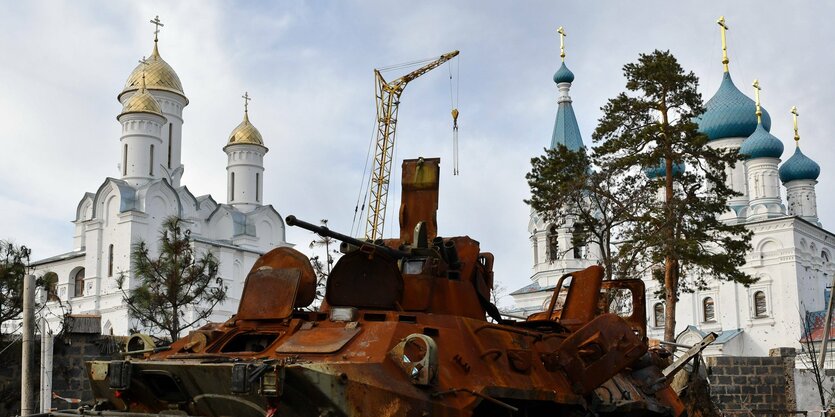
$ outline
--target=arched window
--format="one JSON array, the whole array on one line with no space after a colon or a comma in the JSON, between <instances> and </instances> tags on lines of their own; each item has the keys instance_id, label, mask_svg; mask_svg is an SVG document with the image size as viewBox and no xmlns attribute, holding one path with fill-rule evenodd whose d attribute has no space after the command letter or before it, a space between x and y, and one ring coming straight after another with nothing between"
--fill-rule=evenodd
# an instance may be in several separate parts
<instances>
[{"instance_id":1,"label":"arched window","mask_svg":"<svg viewBox=\"0 0 835 417\"><path fill-rule=\"evenodd\" d=\"M707 297L703 299L703 322L711 322L715 321L715 310L714 301L711 297Z\"/></svg>"},{"instance_id":2,"label":"arched window","mask_svg":"<svg viewBox=\"0 0 835 417\"><path fill-rule=\"evenodd\" d=\"M150 160L149 167L149 175L153 175L154 174L153 170L154 162L154 145L152 144L150 145L149 156L149 162Z\"/></svg>"},{"instance_id":3,"label":"arched window","mask_svg":"<svg viewBox=\"0 0 835 417\"><path fill-rule=\"evenodd\" d=\"M78 270L73 278L74 288L74 297L82 297L84 294L84 286L85 270L86 269L82 268Z\"/></svg>"},{"instance_id":4,"label":"arched window","mask_svg":"<svg viewBox=\"0 0 835 417\"><path fill-rule=\"evenodd\" d=\"M255 198L256 202L260 202L260 173L256 173L255 176Z\"/></svg>"},{"instance_id":5,"label":"arched window","mask_svg":"<svg viewBox=\"0 0 835 417\"><path fill-rule=\"evenodd\" d=\"M663 327L665 324L665 313L664 304L659 302L655 304L653 309L654 313L654 323L656 327Z\"/></svg>"},{"instance_id":6,"label":"arched window","mask_svg":"<svg viewBox=\"0 0 835 417\"><path fill-rule=\"evenodd\" d=\"M585 259L587 255L586 241L586 237L584 228L581 223L575 223L573 228L572 241L574 259Z\"/></svg>"},{"instance_id":7,"label":"arched window","mask_svg":"<svg viewBox=\"0 0 835 417\"><path fill-rule=\"evenodd\" d=\"M822 258L824 262L829 262L830 260L829 254L825 251L822 251L821 254L821 258Z\"/></svg>"},{"instance_id":8,"label":"arched window","mask_svg":"<svg viewBox=\"0 0 835 417\"><path fill-rule=\"evenodd\" d=\"M551 225L548 230L547 237L546 258L550 263L559 259L559 252L558 233L556 225Z\"/></svg>"},{"instance_id":9,"label":"arched window","mask_svg":"<svg viewBox=\"0 0 835 417\"><path fill-rule=\"evenodd\" d=\"M59 278L57 274L53 272L47 272L42 278L46 292L47 301L58 301L59 299L57 291L58 278Z\"/></svg>"},{"instance_id":10,"label":"arched window","mask_svg":"<svg viewBox=\"0 0 835 417\"><path fill-rule=\"evenodd\" d=\"M127 171L128 151L128 144L124 144L123 158L123 162L122 166L123 176L127 176Z\"/></svg>"},{"instance_id":11,"label":"arched window","mask_svg":"<svg viewBox=\"0 0 835 417\"><path fill-rule=\"evenodd\" d=\"M754 294L754 314L756 318L767 317L767 311L766 296L763 291L756 291Z\"/></svg>"},{"instance_id":12,"label":"arched window","mask_svg":"<svg viewBox=\"0 0 835 417\"><path fill-rule=\"evenodd\" d=\"M112 277L113 273L114 250L114 245L110 243L108 250L108 277Z\"/></svg>"},{"instance_id":13,"label":"arched window","mask_svg":"<svg viewBox=\"0 0 835 417\"><path fill-rule=\"evenodd\" d=\"M235 199L235 174L233 171L231 174L230 197L230 201L234 201Z\"/></svg>"}]
</instances>

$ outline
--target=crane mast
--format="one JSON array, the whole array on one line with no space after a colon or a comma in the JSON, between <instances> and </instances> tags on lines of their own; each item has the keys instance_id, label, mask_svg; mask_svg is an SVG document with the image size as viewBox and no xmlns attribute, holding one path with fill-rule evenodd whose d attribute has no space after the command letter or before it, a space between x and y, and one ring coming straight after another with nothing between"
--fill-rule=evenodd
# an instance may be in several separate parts
<instances>
[{"instance_id":1,"label":"crane mast","mask_svg":"<svg viewBox=\"0 0 835 417\"><path fill-rule=\"evenodd\" d=\"M374 163L372 168L368 211L365 238L374 241L382 237L384 224L392 162L392 154L394 146L400 97L405 87L408 83L458 55L460 51L452 51L441 56L437 59L405 75L390 82L386 82L379 70L375 69L375 87L377 122L377 126Z\"/></svg>"}]
</instances>

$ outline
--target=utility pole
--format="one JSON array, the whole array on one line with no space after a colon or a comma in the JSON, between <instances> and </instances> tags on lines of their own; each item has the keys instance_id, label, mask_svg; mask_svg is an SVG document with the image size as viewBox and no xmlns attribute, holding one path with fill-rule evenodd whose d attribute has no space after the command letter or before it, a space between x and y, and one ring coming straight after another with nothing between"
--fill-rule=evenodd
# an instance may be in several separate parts
<instances>
[{"instance_id":1,"label":"utility pole","mask_svg":"<svg viewBox=\"0 0 835 417\"><path fill-rule=\"evenodd\" d=\"M35 413L35 391L33 374L34 362L34 339L35 319L34 315L35 299L35 276L30 274L24 275L23 292L23 311L22 334L22 361L21 384L21 416L29 416Z\"/></svg>"}]
</instances>

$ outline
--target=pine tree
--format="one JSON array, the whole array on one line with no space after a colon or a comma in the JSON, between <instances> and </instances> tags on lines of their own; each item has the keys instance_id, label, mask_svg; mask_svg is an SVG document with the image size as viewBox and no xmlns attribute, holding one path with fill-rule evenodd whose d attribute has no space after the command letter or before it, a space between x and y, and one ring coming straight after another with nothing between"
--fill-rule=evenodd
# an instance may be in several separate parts
<instances>
[{"instance_id":1,"label":"pine tree","mask_svg":"<svg viewBox=\"0 0 835 417\"><path fill-rule=\"evenodd\" d=\"M133 273L138 284L135 288L126 290L123 288L127 275L123 272L119 274L118 283L123 292L123 299L129 309L131 317L139 321L142 326L162 331L174 341L178 339L181 331L209 317L216 305L226 299L226 290L222 278L218 277L218 262L211 253L205 253L197 257L190 237L190 230L184 228L182 219L170 217L163 223L158 257L154 260L146 243L141 241L134 245L131 255ZM192 314L187 320L186 313L189 309Z\"/></svg>"},{"instance_id":2,"label":"pine tree","mask_svg":"<svg viewBox=\"0 0 835 417\"><path fill-rule=\"evenodd\" d=\"M648 203L651 198L612 173L595 168L594 154L589 155L585 148L575 151L569 149L562 144L556 148L547 149L545 155L531 159L532 169L526 176L531 190L531 198L525 201L548 223L558 223L571 219L576 227L572 237L572 247L563 250L571 250L578 245L595 245L600 248L600 261L606 272L606 279L635 278L639 273L644 248L638 243L630 242L624 232Z\"/></svg>"},{"instance_id":3,"label":"pine tree","mask_svg":"<svg viewBox=\"0 0 835 417\"><path fill-rule=\"evenodd\" d=\"M726 185L726 168L741 161L737 151L715 148L707 145L708 137L699 133L694 119L704 112L701 96L697 91L698 79L692 72L685 72L671 52L656 51L649 54L640 54L638 62L625 65L626 91L609 100L602 109L604 113L593 135L595 158L600 164L600 169L620 178L625 183L642 190L646 196L662 190L663 198L645 209L627 232L633 241L647 248L648 262L656 267L654 277L660 281L662 290L659 295L665 299L665 320L664 339L671 342L675 336L675 308L680 292L706 287L710 278L748 284L755 281L739 269L745 262L745 255L750 249L751 232L742 225L730 225L718 220L718 216L727 211L727 199L738 194ZM647 178L646 170L664 170L656 179Z\"/></svg>"}]
</instances>

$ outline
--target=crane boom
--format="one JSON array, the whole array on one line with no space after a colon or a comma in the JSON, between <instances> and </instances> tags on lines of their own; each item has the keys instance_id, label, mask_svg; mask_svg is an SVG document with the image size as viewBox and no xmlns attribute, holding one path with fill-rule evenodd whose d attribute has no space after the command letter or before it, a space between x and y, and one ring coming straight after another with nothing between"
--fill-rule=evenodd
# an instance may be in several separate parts
<instances>
[{"instance_id":1,"label":"crane boom","mask_svg":"<svg viewBox=\"0 0 835 417\"><path fill-rule=\"evenodd\" d=\"M394 145L400 97L406 85L411 81L439 66L458 55L460 51L453 51L442 55L437 59L405 75L390 82L386 82L379 70L375 69L375 88L377 119L377 127L374 164L371 173L370 193L365 238L374 241L382 237L387 203L389 181L392 163L392 153Z\"/></svg>"}]
</instances>

